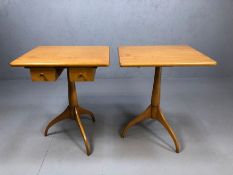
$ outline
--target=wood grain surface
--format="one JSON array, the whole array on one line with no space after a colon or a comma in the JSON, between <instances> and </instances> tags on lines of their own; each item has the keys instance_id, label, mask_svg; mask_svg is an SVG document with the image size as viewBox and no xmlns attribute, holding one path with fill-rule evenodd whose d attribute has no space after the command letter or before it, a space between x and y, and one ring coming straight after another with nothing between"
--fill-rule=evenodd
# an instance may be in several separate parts
<instances>
[{"instance_id":1,"label":"wood grain surface","mask_svg":"<svg viewBox=\"0 0 233 175\"><path fill-rule=\"evenodd\" d=\"M120 66L124 67L145 66L143 67L158 66L212 66L218 64L214 60L205 55L189 46L185 45L165 45L163 46L123 46L119 47L119 56Z\"/></svg>"},{"instance_id":2,"label":"wood grain surface","mask_svg":"<svg viewBox=\"0 0 233 175\"><path fill-rule=\"evenodd\" d=\"M10 63L11 66L20 67L92 67L105 66L109 66L109 47L107 46L40 46L35 48L16 59Z\"/></svg>"}]
</instances>

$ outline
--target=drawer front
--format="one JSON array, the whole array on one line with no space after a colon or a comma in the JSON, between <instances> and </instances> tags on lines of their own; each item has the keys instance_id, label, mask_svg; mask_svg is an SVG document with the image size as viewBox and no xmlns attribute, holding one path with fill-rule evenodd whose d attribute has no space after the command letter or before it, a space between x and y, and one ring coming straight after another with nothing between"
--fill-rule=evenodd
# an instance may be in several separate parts
<instances>
[{"instance_id":1,"label":"drawer front","mask_svg":"<svg viewBox=\"0 0 233 175\"><path fill-rule=\"evenodd\" d=\"M94 81L96 69L94 66L94 68L90 67L92 68L68 68L69 70L69 74L71 82L72 81Z\"/></svg>"},{"instance_id":2,"label":"drawer front","mask_svg":"<svg viewBox=\"0 0 233 175\"><path fill-rule=\"evenodd\" d=\"M63 69L64 68L30 68L30 72L32 81L56 81L61 73L62 73Z\"/></svg>"}]
</instances>

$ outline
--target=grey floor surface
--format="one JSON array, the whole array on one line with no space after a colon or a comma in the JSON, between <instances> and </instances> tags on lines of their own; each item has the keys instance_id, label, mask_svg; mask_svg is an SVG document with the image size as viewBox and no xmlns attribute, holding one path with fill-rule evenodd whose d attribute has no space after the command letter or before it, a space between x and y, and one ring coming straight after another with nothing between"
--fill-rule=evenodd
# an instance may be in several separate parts
<instances>
[{"instance_id":1,"label":"grey floor surface","mask_svg":"<svg viewBox=\"0 0 233 175\"><path fill-rule=\"evenodd\" d=\"M98 79L94 82L84 83L77 85L79 100L81 105L93 111L97 120L94 124L87 118L83 117L84 124L93 149L91 156L86 156L85 149L79 130L73 121L65 121L56 125L48 131L52 134L47 137L43 137L43 131L48 121L63 111L67 104L67 89L65 80L60 80L54 83L34 83L24 80L0 81L0 175L46 175L75 174L124 175L131 174L135 175L168 174L190 175L199 174L218 174L233 175L233 79L225 78L209 79L205 78L201 79L163 79L162 86L161 106L163 111L178 137L182 148L179 154L175 154L173 142L166 131L158 122L146 121L130 129L125 139L119 138L119 131L124 124L146 108L150 101L152 82L152 77L143 79Z\"/></svg>"}]
</instances>

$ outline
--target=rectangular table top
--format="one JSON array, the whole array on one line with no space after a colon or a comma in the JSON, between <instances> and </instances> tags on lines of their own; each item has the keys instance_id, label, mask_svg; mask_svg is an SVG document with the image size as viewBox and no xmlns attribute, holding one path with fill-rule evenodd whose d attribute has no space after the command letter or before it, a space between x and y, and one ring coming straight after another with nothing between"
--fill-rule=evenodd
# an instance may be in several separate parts
<instances>
[{"instance_id":1,"label":"rectangular table top","mask_svg":"<svg viewBox=\"0 0 233 175\"><path fill-rule=\"evenodd\" d=\"M218 64L212 59L198 51L189 46L185 45L165 45L163 46L123 46L119 47L119 54L120 66L125 67L138 67L165 66L210 66Z\"/></svg>"},{"instance_id":2,"label":"rectangular table top","mask_svg":"<svg viewBox=\"0 0 233 175\"><path fill-rule=\"evenodd\" d=\"M109 66L109 47L107 46L40 46L35 48L16 59L10 63L11 66L20 67L92 67L105 66Z\"/></svg>"}]
</instances>

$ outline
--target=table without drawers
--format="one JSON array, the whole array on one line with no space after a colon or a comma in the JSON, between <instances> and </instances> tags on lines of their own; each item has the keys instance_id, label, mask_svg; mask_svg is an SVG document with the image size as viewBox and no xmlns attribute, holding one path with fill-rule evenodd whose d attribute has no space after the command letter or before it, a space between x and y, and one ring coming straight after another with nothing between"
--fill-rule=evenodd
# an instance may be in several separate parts
<instances>
[{"instance_id":1,"label":"table without drawers","mask_svg":"<svg viewBox=\"0 0 233 175\"><path fill-rule=\"evenodd\" d=\"M121 131L121 137L125 137L127 132L129 128L146 119L151 119L158 120L166 129L173 140L176 148L177 154L180 150L180 146L177 138L174 132L161 111L160 104L160 95L161 79L161 75L162 67L177 66L211 66L216 65L215 61L196 50L188 46L184 45L178 45L176 46L125 46L119 47L119 59L121 67L155 67L154 81L151 100L151 103L144 112L143 112L130 121Z\"/></svg>"}]
</instances>

